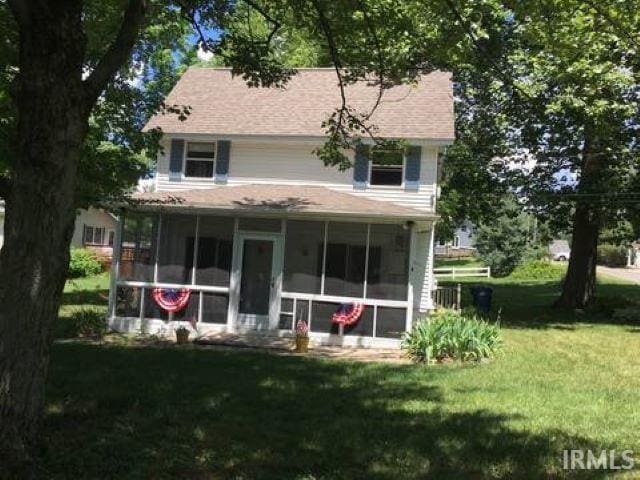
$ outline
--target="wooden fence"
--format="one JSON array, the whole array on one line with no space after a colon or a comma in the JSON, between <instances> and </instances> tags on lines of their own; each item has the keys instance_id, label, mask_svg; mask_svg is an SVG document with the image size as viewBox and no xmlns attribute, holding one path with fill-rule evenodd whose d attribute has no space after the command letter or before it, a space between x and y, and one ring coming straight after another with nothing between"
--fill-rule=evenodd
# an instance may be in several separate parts
<instances>
[{"instance_id":1,"label":"wooden fence","mask_svg":"<svg viewBox=\"0 0 640 480\"><path fill-rule=\"evenodd\" d=\"M437 308L444 308L460 310L461 308L461 292L462 294L461 284L457 284L457 286L439 286L432 292L434 304Z\"/></svg>"},{"instance_id":2,"label":"wooden fence","mask_svg":"<svg viewBox=\"0 0 640 480\"><path fill-rule=\"evenodd\" d=\"M491 267L443 267L441 268L434 268L433 271L434 275L439 278L450 278L452 279L466 277L482 277L489 278L491 275Z\"/></svg>"}]
</instances>

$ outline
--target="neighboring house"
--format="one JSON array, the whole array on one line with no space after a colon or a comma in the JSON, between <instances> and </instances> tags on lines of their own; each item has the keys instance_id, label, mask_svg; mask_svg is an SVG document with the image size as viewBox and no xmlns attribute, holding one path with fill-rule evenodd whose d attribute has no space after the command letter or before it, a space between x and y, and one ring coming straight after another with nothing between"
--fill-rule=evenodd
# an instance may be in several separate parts
<instances>
[{"instance_id":1,"label":"neighboring house","mask_svg":"<svg viewBox=\"0 0 640 480\"><path fill-rule=\"evenodd\" d=\"M466 221L458 228L457 228L454 234L453 240L438 240L435 246L435 255L441 257L462 257L474 255L476 251L474 244L475 240L474 235L474 225L470 222Z\"/></svg>"},{"instance_id":2,"label":"neighboring house","mask_svg":"<svg viewBox=\"0 0 640 480\"><path fill-rule=\"evenodd\" d=\"M326 139L321 124L339 103L340 93L332 69L301 69L284 89L249 88L241 78L232 78L229 69L189 68L166 99L167 104L191 106L191 112L184 121L172 115L156 115L145 128L162 128L164 153L159 156L155 192L137 193L138 207L123 207L122 224L116 243L110 303L111 326L122 331L163 331L167 314L159 309L153 296L153 288L186 288L191 293L187 307L172 319L197 322L198 332L240 332L291 335L298 320L308 321L313 342L346 345L398 346L402 333L410 328L416 316L432 309L432 272L438 153L454 139L452 87L449 74L437 72L424 77L417 86L398 86L387 91L371 120L382 137L406 139L409 146L405 151L386 152L384 161L366 145L348 153L355 166L344 171L324 166L313 152ZM375 102L377 88L361 83L347 88L348 103L366 113ZM364 312L357 323L341 330L331 319L341 304L364 303Z\"/></svg>"},{"instance_id":3,"label":"neighboring house","mask_svg":"<svg viewBox=\"0 0 640 480\"><path fill-rule=\"evenodd\" d=\"M117 218L111 214L104 211L90 207L88 210L80 209L76 220L75 228L71 243L71 247L86 247L91 249L102 255L111 257L112 253L115 233L118 222ZM4 205L0 205L0 247L3 243L4 237Z\"/></svg>"},{"instance_id":4,"label":"neighboring house","mask_svg":"<svg viewBox=\"0 0 640 480\"><path fill-rule=\"evenodd\" d=\"M82 209L78 211L74 233L71 243L72 247L83 247L88 248L101 255L111 257L112 255L118 221L116 217L112 214L103 210L90 207L88 210Z\"/></svg>"}]
</instances>

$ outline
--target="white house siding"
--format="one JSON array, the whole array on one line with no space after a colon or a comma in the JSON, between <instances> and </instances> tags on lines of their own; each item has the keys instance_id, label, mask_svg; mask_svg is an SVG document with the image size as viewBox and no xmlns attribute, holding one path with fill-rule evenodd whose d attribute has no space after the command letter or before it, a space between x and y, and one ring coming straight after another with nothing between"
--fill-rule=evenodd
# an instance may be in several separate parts
<instances>
[{"instance_id":1,"label":"white house siding","mask_svg":"<svg viewBox=\"0 0 640 480\"><path fill-rule=\"evenodd\" d=\"M75 247L80 247L84 246L83 239L84 225L101 228L105 228L104 245L107 246L108 244L109 231L115 231L117 227L117 221L115 217L104 211L90 207L88 210L82 209L78 211L74 232L72 239L71 245Z\"/></svg>"},{"instance_id":2,"label":"white house siding","mask_svg":"<svg viewBox=\"0 0 640 480\"><path fill-rule=\"evenodd\" d=\"M341 172L335 167L325 167L312 151L321 143L305 140L280 142L237 140L232 139L231 146L228 185L257 184L267 184L321 185L335 190L364 196L375 200L384 201L429 212L435 211L438 146L422 144L421 184L418 190L408 190L398 187L371 187L364 189L354 189L352 168ZM162 191L176 191L201 188L211 188L216 186L214 179L183 179L179 181L169 180L168 170L169 140L164 139L164 152L158 159L157 190ZM198 137L197 141L213 141L216 139Z\"/></svg>"},{"instance_id":3,"label":"white house siding","mask_svg":"<svg viewBox=\"0 0 640 480\"><path fill-rule=\"evenodd\" d=\"M3 211L1 212L0 213L0 246L1 248L4 242L4 211Z\"/></svg>"},{"instance_id":4,"label":"white house siding","mask_svg":"<svg viewBox=\"0 0 640 480\"><path fill-rule=\"evenodd\" d=\"M410 275L410 281L414 291L413 306L414 312L419 313L424 313L433 308L432 296L433 281L431 273L433 261L432 248L433 242L432 225L428 224L420 224L416 226L415 251L414 258Z\"/></svg>"}]
</instances>

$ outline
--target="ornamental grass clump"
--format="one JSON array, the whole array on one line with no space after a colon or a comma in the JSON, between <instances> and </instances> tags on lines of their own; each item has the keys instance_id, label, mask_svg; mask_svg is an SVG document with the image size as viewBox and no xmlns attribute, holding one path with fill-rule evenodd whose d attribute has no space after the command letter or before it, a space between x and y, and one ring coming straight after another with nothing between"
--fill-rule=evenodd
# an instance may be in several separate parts
<instances>
[{"instance_id":1,"label":"ornamental grass clump","mask_svg":"<svg viewBox=\"0 0 640 480\"><path fill-rule=\"evenodd\" d=\"M402 346L412 360L422 363L428 363L443 362L451 360L464 361L479 361L492 357L502 344L499 321L490 322L480 317L475 313L463 312L452 310L440 310L421 320L414 326L413 330L404 335Z\"/></svg>"}]
</instances>

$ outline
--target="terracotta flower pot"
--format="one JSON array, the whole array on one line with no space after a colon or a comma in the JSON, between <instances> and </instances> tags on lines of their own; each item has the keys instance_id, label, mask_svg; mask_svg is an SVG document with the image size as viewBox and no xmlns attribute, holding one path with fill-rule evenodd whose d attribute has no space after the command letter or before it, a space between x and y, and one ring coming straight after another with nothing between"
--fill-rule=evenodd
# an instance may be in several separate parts
<instances>
[{"instance_id":1,"label":"terracotta flower pot","mask_svg":"<svg viewBox=\"0 0 640 480\"><path fill-rule=\"evenodd\" d=\"M189 342L189 337L190 333L188 330L184 329L180 329L175 331L177 344L181 345L190 343Z\"/></svg>"},{"instance_id":2,"label":"terracotta flower pot","mask_svg":"<svg viewBox=\"0 0 640 480\"><path fill-rule=\"evenodd\" d=\"M308 353L309 337L297 336L296 336L296 352L301 353Z\"/></svg>"}]
</instances>

